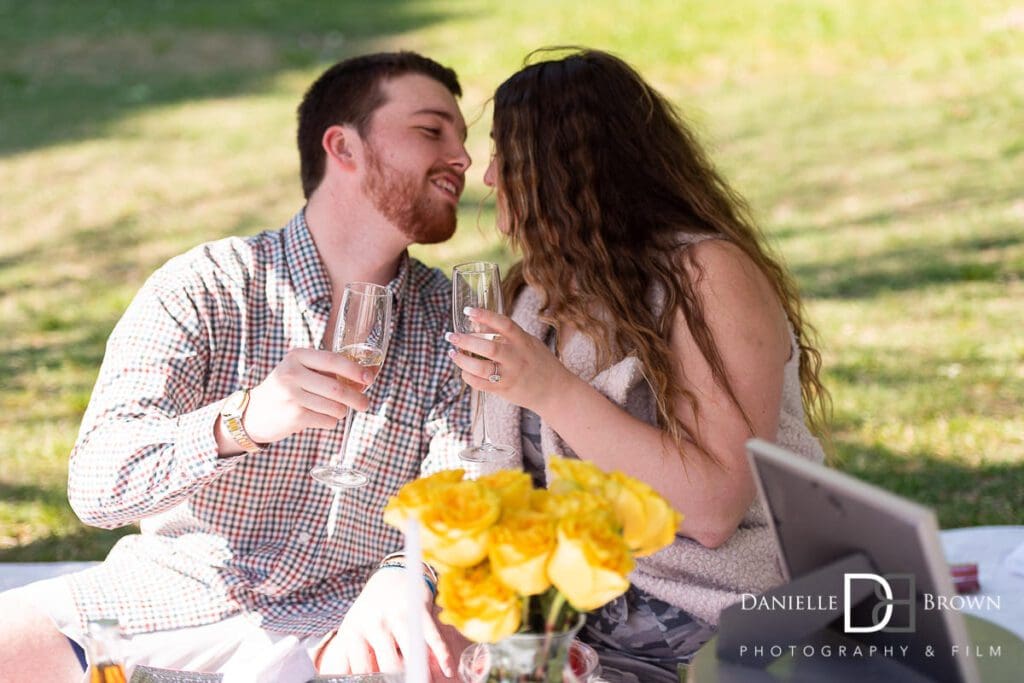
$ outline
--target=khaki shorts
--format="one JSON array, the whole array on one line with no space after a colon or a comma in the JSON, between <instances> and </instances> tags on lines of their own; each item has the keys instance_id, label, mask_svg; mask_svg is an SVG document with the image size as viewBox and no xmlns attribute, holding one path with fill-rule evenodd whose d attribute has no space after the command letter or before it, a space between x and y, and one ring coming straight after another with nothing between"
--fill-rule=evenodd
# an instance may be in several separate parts
<instances>
[{"instance_id":1,"label":"khaki shorts","mask_svg":"<svg viewBox=\"0 0 1024 683\"><path fill-rule=\"evenodd\" d=\"M234 681L252 683L277 680L286 677L297 680L308 680L314 677L313 657L327 637L303 638L263 629L243 615L237 615L218 622L201 626L138 634L125 638L121 646L128 677L136 665L209 673L224 674L224 683ZM63 576L33 583L11 590L8 595L19 597L49 616L59 631L85 649L85 642L70 587ZM83 674L83 683L88 682Z\"/></svg>"}]
</instances>

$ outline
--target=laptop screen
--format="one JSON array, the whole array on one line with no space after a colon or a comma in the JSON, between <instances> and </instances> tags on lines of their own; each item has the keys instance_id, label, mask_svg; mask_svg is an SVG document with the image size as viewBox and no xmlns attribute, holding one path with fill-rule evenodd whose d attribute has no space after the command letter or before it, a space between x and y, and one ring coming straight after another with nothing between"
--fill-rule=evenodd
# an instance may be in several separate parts
<instances>
[{"instance_id":1,"label":"laptop screen","mask_svg":"<svg viewBox=\"0 0 1024 683\"><path fill-rule=\"evenodd\" d=\"M927 508L845 474L810 461L773 444L757 439L747 442L748 456L780 550L784 577L791 581L858 552L868 558L870 570L836 576L829 596L809 596L805 609L812 599L833 598L843 613L828 627L863 648L862 652L878 652L937 681L959 683L977 681L976 667L968 655L969 641L962 615L949 605L956 592L943 554L934 513ZM869 584L871 595L859 602L849 597Z\"/></svg>"}]
</instances>

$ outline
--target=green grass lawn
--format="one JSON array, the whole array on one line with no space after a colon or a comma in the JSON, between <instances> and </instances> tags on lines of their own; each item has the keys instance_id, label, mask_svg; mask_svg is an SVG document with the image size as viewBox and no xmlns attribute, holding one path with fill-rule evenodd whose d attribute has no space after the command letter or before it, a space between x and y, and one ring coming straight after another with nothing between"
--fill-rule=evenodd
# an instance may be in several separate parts
<instances>
[{"instance_id":1,"label":"green grass lawn","mask_svg":"<svg viewBox=\"0 0 1024 683\"><path fill-rule=\"evenodd\" d=\"M762 225L799 279L824 348L827 382L834 396L837 466L937 509L942 526L1024 523L1024 121L1024 5L1010 1L904 0L744 2L740 0L565 3L457 1L104 1L0 0L0 326L0 561L101 558L119 534L80 526L66 503L66 462L112 326L147 275L169 257L201 241L279 227L301 206L293 114L304 89L326 64L361 51L400 48L417 49L459 69L474 159L456 239L415 253L439 267L480 256L508 263L512 257L493 234L493 209L480 180L489 150L487 98L532 48L550 44L583 44L613 50L633 63L678 104L730 179L749 199Z\"/></svg>"}]
</instances>

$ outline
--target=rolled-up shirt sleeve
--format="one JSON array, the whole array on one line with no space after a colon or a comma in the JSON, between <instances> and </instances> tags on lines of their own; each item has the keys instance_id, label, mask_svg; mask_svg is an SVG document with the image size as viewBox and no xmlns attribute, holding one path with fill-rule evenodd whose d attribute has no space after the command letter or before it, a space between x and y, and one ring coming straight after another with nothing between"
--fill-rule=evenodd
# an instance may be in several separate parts
<instances>
[{"instance_id":1,"label":"rolled-up shirt sleeve","mask_svg":"<svg viewBox=\"0 0 1024 683\"><path fill-rule=\"evenodd\" d=\"M206 396L211 351L209 311L204 310L202 291L169 278L166 270L155 273L137 295L108 339L105 357L69 463L68 497L72 507L83 523L106 528L121 527L172 507L235 465L240 458L218 458L214 429L222 397Z\"/></svg>"}]
</instances>

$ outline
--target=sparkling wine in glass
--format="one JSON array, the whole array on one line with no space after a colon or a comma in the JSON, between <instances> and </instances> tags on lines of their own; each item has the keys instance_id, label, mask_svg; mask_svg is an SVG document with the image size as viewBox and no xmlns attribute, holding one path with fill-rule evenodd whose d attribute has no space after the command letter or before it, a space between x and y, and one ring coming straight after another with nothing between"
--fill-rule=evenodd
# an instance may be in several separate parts
<instances>
[{"instance_id":1,"label":"sparkling wine in glass","mask_svg":"<svg viewBox=\"0 0 1024 683\"><path fill-rule=\"evenodd\" d=\"M342 299L333 340L333 350L364 367L382 367L386 354L389 338L392 300L390 292L384 287L374 284L357 282L346 285ZM368 475L352 466L345 464L352 425L356 419L357 412L350 409L345 421L344 434L340 451L328 464L311 468L310 475L316 480L335 489L346 489L364 486L369 480ZM362 384L338 375L338 380L346 386L365 393L372 384Z\"/></svg>"},{"instance_id":2,"label":"sparkling wine in glass","mask_svg":"<svg viewBox=\"0 0 1024 683\"><path fill-rule=\"evenodd\" d=\"M493 262L472 262L455 266L453 270L453 323L455 332L475 336L492 341L501 342L501 337L492 330L469 318L464 311L466 307L485 309L500 313L504 313L499 267ZM475 392L474 397L477 402L477 413L482 422L482 439L480 444L464 450L459 454L462 460L477 463L501 463L510 461L516 454L516 450L510 446L495 444L488 438L486 424L486 393ZM477 354L468 354L478 358Z\"/></svg>"}]
</instances>

